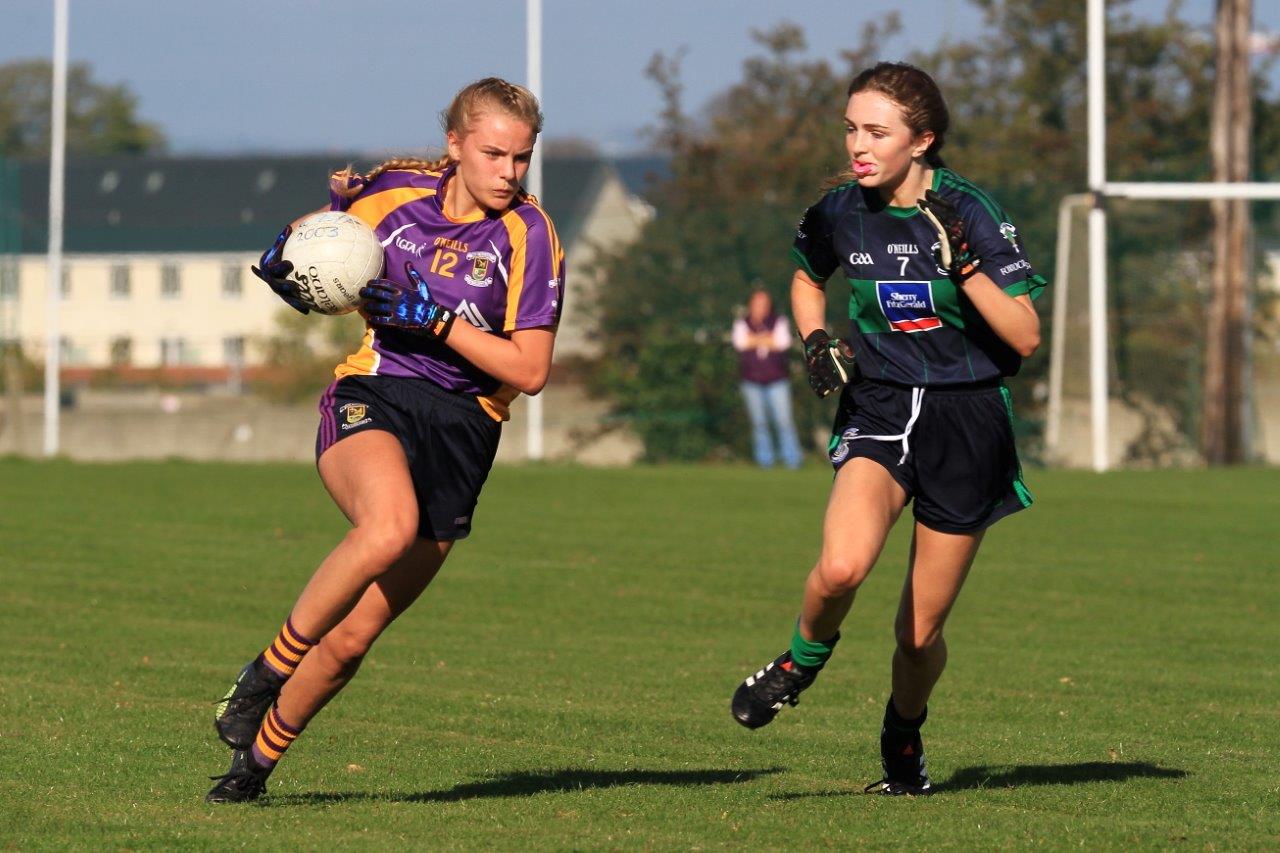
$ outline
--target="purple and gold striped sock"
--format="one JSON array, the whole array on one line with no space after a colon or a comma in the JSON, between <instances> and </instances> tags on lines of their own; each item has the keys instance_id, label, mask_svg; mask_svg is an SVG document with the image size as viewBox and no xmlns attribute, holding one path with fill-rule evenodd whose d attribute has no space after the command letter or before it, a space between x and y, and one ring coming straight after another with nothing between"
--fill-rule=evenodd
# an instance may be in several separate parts
<instances>
[{"instance_id":1,"label":"purple and gold striped sock","mask_svg":"<svg viewBox=\"0 0 1280 853\"><path fill-rule=\"evenodd\" d=\"M305 655L316 643L296 631L290 617L283 626L271 645L261 654L261 661L281 679L286 679L291 676Z\"/></svg>"},{"instance_id":2,"label":"purple and gold striped sock","mask_svg":"<svg viewBox=\"0 0 1280 853\"><path fill-rule=\"evenodd\" d=\"M277 703L273 705L265 718L252 747L252 756L255 763L264 769L274 767L302 730L288 725L281 717Z\"/></svg>"}]
</instances>

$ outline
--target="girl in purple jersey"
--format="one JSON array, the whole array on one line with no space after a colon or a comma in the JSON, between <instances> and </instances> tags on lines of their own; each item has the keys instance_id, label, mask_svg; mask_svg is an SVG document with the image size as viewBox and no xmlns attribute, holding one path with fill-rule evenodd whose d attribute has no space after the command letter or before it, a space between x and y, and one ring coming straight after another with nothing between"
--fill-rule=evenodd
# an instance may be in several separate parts
<instances>
[{"instance_id":1,"label":"girl in purple jersey","mask_svg":"<svg viewBox=\"0 0 1280 853\"><path fill-rule=\"evenodd\" d=\"M207 795L209 802L242 802L259 798L276 763L311 719L350 681L375 639L433 580L457 539L467 536L479 492L491 467L508 403L517 393L538 394L547 380L563 294L563 254L550 219L521 187L542 122L538 102L526 88L489 77L461 89L443 116L449 156L435 162L400 160L386 162L365 176L341 171L332 179L333 205L367 221L386 249L386 273L361 291L368 328L361 349L336 370L337 379L322 398L316 462L324 485L352 528L314 572L275 639L245 667L218 708L214 727L234 752L230 768ZM302 314L310 310L279 253L291 230L286 228L253 271Z\"/></svg>"},{"instance_id":2,"label":"girl in purple jersey","mask_svg":"<svg viewBox=\"0 0 1280 853\"><path fill-rule=\"evenodd\" d=\"M822 396L844 386L830 453L837 471L824 518L821 553L804 586L802 606L789 649L740 684L731 702L734 719L750 729L765 725L815 680L830 656L855 597L907 503L914 501L914 522L906 581L897 612L891 688L880 737L884 777L867 788L888 795L929 793L921 733L929 697L947 662L943 628L989 525L1031 504L1014 449L1008 393L1002 382L1039 346L1039 321L1031 301L1045 286L1023 255L1013 227L986 194L945 167L939 155L950 120L941 92L927 73L906 64L882 63L853 78L844 107L845 140L851 168L802 219L795 243L796 270L792 284L793 317L804 340L812 387ZM824 331L826 279L840 271L852 286L851 335L862 370L851 377L839 343Z\"/></svg>"}]
</instances>

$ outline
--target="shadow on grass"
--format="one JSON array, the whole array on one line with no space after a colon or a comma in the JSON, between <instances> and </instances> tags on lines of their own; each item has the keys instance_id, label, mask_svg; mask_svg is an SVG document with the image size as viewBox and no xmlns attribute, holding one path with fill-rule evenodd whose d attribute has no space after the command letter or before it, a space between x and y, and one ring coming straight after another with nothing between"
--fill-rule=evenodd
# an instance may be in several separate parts
<instances>
[{"instance_id":1,"label":"shadow on grass","mask_svg":"<svg viewBox=\"0 0 1280 853\"><path fill-rule=\"evenodd\" d=\"M1181 779L1188 775L1186 771L1175 768L1166 768L1144 762L1084 762L1075 764L1044 765L977 766L960 769L937 787L941 791L950 791L989 788L1005 788L1044 785L1066 785L1125 781L1135 778Z\"/></svg>"},{"instance_id":2,"label":"shadow on grass","mask_svg":"<svg viewBox=\"0 0 1280 853\"><path fill-rule=\"evenodd\" d=\"M474 782L460 784L446 790L422 792L318 792L270 796L263 804L267 806L315 805L355 801L426 803L454 802L482 798L528 797L543 793L606 789L611 787L658 785L681 787L742 783L780 772L782 767L748 770L722 770L712 769L673 771L649 770L601 770L569 769L515 772L496 775Z\"/></svg>"},{"instance_id":3,"label":"shadow on grass","mask_svg":"<svg viewBox=\"0 0 1280 853\"><path fill-rule=\"evenodd\" d=\"M1136 778L1182 779L1188 775L1186 771L1175 768L1166 768L1144 762L1085 762L1074 764L1042 765L979 765L958 770L945 780L935 784L932 795L946 794L959 791L1053 785L1070 785L1103 782L1118 782ZM852 789L776 794L773 799L788 800L815 797L831 797L864 794L862 787Z\"/></svg>"}]
</instances>

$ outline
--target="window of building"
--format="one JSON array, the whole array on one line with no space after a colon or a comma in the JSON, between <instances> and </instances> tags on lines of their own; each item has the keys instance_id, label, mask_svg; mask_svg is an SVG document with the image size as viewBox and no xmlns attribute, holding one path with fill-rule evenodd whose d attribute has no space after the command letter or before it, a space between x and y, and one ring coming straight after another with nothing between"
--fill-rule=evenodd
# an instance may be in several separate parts
<instances>
[{"instance_id":1,"label":"window of building","mask_svg":"<svg viewBox=\"0 0 1280 853\"><path fill-rule=\"evenodd\" d=\"M178 337L161 338L161 363L164 367L185 364L189 358L189 351L185 339Z\"/></svg>"},{"instance_id":2,"label":"window of building","mask_svg":"<svg viewBox=\"0 0 1280 853\"><path fill-rule=\"evenodd\" d=\"M181 295L181 285L180 270L178 266L173 264L166 264L161 267L161 285L160 294L163 299L178 299Z\"/></svg>"},{"instance_id":3,"label":"window of building","mask_svg":"<svg viewBox=\"0 0 1280 853\"><path fill-rule=\"evenodd\" d=\"M223 339L223 352L224 362L229 365L241 365L244 363L245 351L245 338L242 336L232 336Z\"/></svg>"},{"instance_id":4,"label":"window of building","mask_svg":"<svg viewBox=\"0 0 1280 853\"><path fill-rule=\"evenodd\" d=\"M17 264L10 259L0 260L0 300L10 301L18 299L19 294L19 281Z\"/></svg>"},{"instance_id":5,"label":"window of building","mask_svg":"<svg viewBox=\"0 0 1280 853\"><path fill-rule=\"evenodd\" d=\"M131 295L131 268L125 264L114 264L110 270L110 298L115 299L128 299Z\"/></svg>"},{"instance_id":6,"label":"window of building","mask_svg":"<svg viewBox=\"0 0 1280 853\"><path fill-rule=\"evenodd\" d=\"M69 266L64 261L64 265L61 271L61 280L60 295L62 299L67 299L71 297L72 293L71 271Z\"/></svg>"},{"instance_id":7,"label":"window of building","mask_svg":"<svg viewBox=\"0 0 1280 853\"><path fill-rule=\"evenodd\" d=\"M85 363L85 354L83 349L77 346L71 338L64 336L59 338L59 356L60 362L64 365L75 365Z\"/></svg>"},{"instance_id":8,"label":"window of building","mask_svg":"<svg viewBox=\"0 0 1280 853\"><path fill-rule=\"evenodd\" d=\"M128 366L132 364L132 339L123 337L112 339L110 346L110 358L112 366Z\"/></svg>"},{"instance_id":9,"label":"window of building","mask_svg":"<svg viewBox=\"0 0 1280 853\"><path fill-rule=\"evenodd\" d=\"M227 264L223 267L222 282L222 297L230 299L238 299L242 297L243 291L242 269L239 264Z\"/></svg>"}]
</instances>

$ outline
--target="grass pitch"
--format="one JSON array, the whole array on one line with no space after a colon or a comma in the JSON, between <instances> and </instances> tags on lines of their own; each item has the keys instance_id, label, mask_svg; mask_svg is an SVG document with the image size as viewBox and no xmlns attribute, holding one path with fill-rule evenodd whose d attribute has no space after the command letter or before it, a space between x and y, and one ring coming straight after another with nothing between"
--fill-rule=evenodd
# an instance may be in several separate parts
<instances>
[{"instance_id":1,"label":"grass pitch","mask_svg":"<svg viewBox=\"0 0 1280 853\"><path fill-rule=\"evenodd\" d=\"M6 461L0 471L0 844L29 847L232 847L675 848L1274 847L1280 844L1280 544L1280 472L1261 470L1096 474L1030 472L1038 504L993 529L948 627L952 664L935 695L925 733L937 795L919 801L861 796L862 785L878 778L877 729L887 690L894 602L904 573L905 524L860 595L832 664L800 703L765 729L748 733L730 720L727 700L739 679L779 652L788 642L804 575L814 556L830 474L816 466L797 473L700 466L601 471L544 466L495 471L477 514L477 528L423 599L385 635L348 691L314 721L276 771L262 805L207 807L201 798L229 756L210 726L213 704L243 663L270 640L306 577L345 528L309 467L177 464L87 465Z\"/></svg>"}]
</instances>

